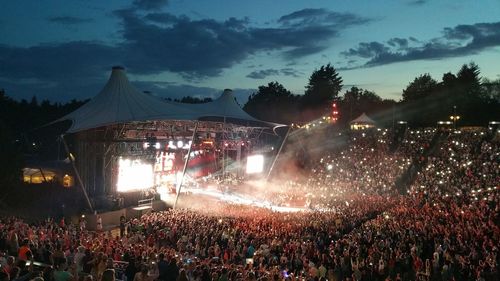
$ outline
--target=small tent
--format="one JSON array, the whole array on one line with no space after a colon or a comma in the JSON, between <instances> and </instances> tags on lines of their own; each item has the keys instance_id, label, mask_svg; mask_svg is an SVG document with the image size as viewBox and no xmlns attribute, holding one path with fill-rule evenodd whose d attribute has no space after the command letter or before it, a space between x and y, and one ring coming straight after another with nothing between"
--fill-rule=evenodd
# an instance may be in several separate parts
<instances>
[{"instance_id":1,"label":"small tent","mask_svg":"<svg viewBox=\"0 0 500 281\"><path fill-rule=\"evenodd\" d=\"M74 178L68 161L46 161L28 160L24 168L22 169L23 173L23 182L30 184L37 184L48 183L52 182L61 184L65 187L70 187L74 186Z\"/></svg>"},{"instance_id":2,"label":"small tent","mask_svg":"<svg viewBox=\"0 0 500 281\"><path fill-rule=\"evenodd\" d=\"M374 120L373 120L364 113L363 112L360 116L351 121L350 122L350 128L353 130L362 130L371 128L375 127L376 124Z\"/></svg>"}]
</instances>

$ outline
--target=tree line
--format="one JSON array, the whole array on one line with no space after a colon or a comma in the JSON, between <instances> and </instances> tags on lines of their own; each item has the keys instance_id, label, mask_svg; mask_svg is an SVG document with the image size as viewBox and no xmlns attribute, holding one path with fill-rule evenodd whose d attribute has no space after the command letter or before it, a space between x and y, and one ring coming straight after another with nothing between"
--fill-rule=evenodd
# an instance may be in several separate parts
<instances>
[{"instance_id":1,"label":"tree line","mask_svg":"<svg viewBox=\"0 0 500 281\"><path fill-rule=\"evenodd\" d=\"M481 77L479 67L473 62L462 66L456 74L450 72L443 74L441 81L437 81L429 74L422 74L409 83L402 92L401 100L384 99L372 91L353 86L342 94L343 80L333 66L329 64L322 66L311 74L303 95L294 95L281 84L275 81L259 87L257 91L249 97L244 109L252 115L263 120L287 124L296 122L303 123L328 114L331 109L331 105L335 102L340 113L339 125L344 126L350 121L364 112L381 124L386 126L395 121L405 121L413 127L435 126L437 121L449 121L451 116L460 115L459 125L480 125L485 126L488 122L499 118L500 92L500 79L492 81Z\"/></svg>"}]
</instances>

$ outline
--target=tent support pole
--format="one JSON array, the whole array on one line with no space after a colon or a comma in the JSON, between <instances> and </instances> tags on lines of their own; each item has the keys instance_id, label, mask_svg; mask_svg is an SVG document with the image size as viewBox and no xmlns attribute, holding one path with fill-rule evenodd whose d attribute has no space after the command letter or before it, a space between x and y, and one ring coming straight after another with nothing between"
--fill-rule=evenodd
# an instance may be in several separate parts
<instances>
[{"instance_id":1,"label":"tent support pole","mask_svg":"<svg viewBox=\"0 0 500 281\"><path fill-rule=\"evenodd\" d=\"M71 163L76 176L80 186L86 199L88 206L89 207L91 212L94 212L94 210L91 203L85 188L84 184L82 180L75 164L72 156L69 150L69 148L64 138L64 135L61 135L60 137L63 143L65 149L68 155L68 157Z\"/></svg>"},{"instance_id":2,"label":"tent support pole","mask_svg":"<svg viewBox=\"0 0 500 281\"><path fill-rule=\"evenodd\" d=\"M38 168L42 176L44 182L47 183L48 182L41 167Z\"/></svg>"},{"instance_id":3,"label":"tent support pole","mask_svg":"<svg viewBox=\"0 0 500 281\"><path fill-rule=\"evenodd\" d=\"M269 169L266 179L266 181L269 181L269 179L275 164L282 150L291 131L292 126L289 126L289 129L288 129L286 134L276 155L272 163L270 168Z\"/></svg>"},{"instance_id":4,"label":"tent support pole","mask_svg":"<svg viewBox=\"0 0 500 281\"><path fill-rule=\"evenodd\" d=\"M225 184L225 130L226 118L224 115L222 130L222 180Z\"/></svg>"},{"instance_id":5,"label":"tent support pole","mask_svg":"<svg viewBox=\"0 0 500 281\"><path fill-rule=\"evenodd\" d=\"M199 122L197 121L195 124L195 126L192 137L191 145L189 145L189 146L186 159L184 165L181 179L179 185L177 189L175 201L173 207L173 209L176 209L179 197L182 187L185 175L187 169L188 163L190 159L191 149L195 142L195 138L197 131Z\"/></svg>"}]
</instances>

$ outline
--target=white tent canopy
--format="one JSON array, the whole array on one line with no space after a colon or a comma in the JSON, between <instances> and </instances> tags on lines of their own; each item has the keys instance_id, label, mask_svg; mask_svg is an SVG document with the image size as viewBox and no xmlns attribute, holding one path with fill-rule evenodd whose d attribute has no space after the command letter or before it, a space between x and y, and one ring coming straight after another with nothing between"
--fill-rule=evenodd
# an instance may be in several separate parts
<instances>
[{"instance_id":1,"label":"white tent canopy","mask_svg":"<svg viewBox=\"0 0 500 281\"><path fill-rule=\"evenodd\" d=\"M72 124L67 133L72 133L89 129L116 124L136 121L159 120L199 120L232 122L245 125L276 128L283 125L266 122L256 119L249 115L237 104L231 91L227 90L217 99L212 102L201 104L184 104L173 102L169 102L142 92L133 87L127 78L123 67L113 67L111 75L108 81L100 93L85 104L73 112L55 121L71 120Z\"/></svg>"},{"instance_id":2,"label":"white tent canopy","mask_svg":"<svg viewBox=\"0 0 500 281\"><path fill-rule=\"evenodd\" d=\"M363 112L360 116L351 121L350 122L350 126L352 130L362 130L371 128L375 127L375 121L370 118L364 113Z\"/></svg>"},{"instance_id":3,"label":"white tent canopy","mask_svg":"<svg viewBox=\"0 0 500 281\"><path fill-rule=\"evenodd\" d=\"M364 124L375 125L375 121L373 120L364 113L363 112L360 116L351 121L350 120L350 124Z\"/></svg>"},{"instance_id":4,"label":"white tent canopy","mask_svg":"<svg viewBox=\"0 0 500 281\"><path fill-rule=\"evenodd\" d=\"M251 127L253 126L262 127L279 127L283 125L259 120L251 116L242 109L237 102L231 90L227 89L226 88L220 97L211 102L198 104L192 104L170 103L178 106L182 106L190 110L194 110L197 114L197 120L213 121L233 123L244 125Z\"/></svg>"}]
</instances>

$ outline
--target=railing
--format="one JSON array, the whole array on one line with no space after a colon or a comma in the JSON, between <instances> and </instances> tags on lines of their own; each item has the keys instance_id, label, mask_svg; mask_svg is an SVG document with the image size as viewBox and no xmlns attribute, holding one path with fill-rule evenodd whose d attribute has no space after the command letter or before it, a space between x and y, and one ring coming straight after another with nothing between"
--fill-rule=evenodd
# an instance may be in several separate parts
<instances>
[{"instance_id":1,"label":"railing","mask_svg":"<svg viewBox=\"0 0 500 281\"><path fill-rule=\"evenodd\" d=\"M141 210L152 209L153 205L154 197L150 197L152 198L143 199L138 201L138 206L135 208L133 209L137 210Z\"/></svg>"}]
</instances>

